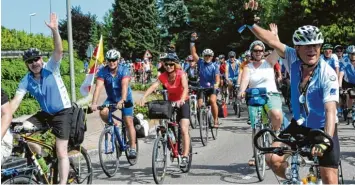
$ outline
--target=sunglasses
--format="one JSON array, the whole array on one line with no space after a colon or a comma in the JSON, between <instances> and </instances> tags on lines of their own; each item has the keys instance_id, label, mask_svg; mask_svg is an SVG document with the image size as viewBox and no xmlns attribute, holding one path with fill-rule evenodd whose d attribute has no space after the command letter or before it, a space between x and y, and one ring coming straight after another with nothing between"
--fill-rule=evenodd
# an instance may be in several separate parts
<instances>
[{"instance_id":1,"label":"sunglasses","mask_svg":"<svg viewBox=\"0 0 355 185\"><path fill-rule=\"evenodd\" d=\"M262 50L258 50L254 49L253 52L257 53L258 52L262 53L264 51Z\"/></svg>"},{"instance_id":2,"label":"sunglasses","mask_svg":"<svg viewBox=\"0 0 355 185\"><path fill-rule=\"evenodd\" d=\"M206 55L203 57L213 57L210 55Z\"/></svg>"},{"instance_id":3,"label":"sunglasses","mask_svg":"<svg viewBox=\"0 0 355 185\"><path fill-rule=\"evenodd\" d=\"M188 60L188 62L194 62L194 60Z\"/></svg>"},{"instance_id":4,"label":"sunglasses","mask_svg":"<svg viewBox=\"0 0 355 185\"><path fill-rule=\"evenodd\" d=\"M27 60L26 63L29 64L33 64L33 63L38 61L40 58L41 57L35 57L35 58Z\"/></svg>"},{"instance_id":5,"label":"sunglasses","mask_svg":"<svg viewBox=\"0 0 355 185\"><path fill-rule=\"evenodd\" d=\"M228 58L235 58L235 56L231 56Z\"/></svg>"},{"instance_id":6,"label":"sunglasses","mask_svg":"<svg viewBox=\"0 0 355 185\"><path fill-rule=\"evenodd\" d=\"M166 63L165 65L170 67L175 66L175 63Z\"/></svg>"},{"instance_id":7,"label":"sunglasses","mask_svg":"<svg viewBox=\"0 0 355 185\"><path fill-rule=\"evenodd\" d=\"M340 52L344 52L342 50L338 50L335 52L339 53Z\"/></svg>"},{"instance_id":8,"label":"sunglasses","mask_svg":"<svg viewBox=\"0 0 355 185\"><path fill-rule=\"evenodd\" d=\"M106 61L110 62L116 62L118 60L112 59L110 59Z\"/></svg>"}]
</instances>

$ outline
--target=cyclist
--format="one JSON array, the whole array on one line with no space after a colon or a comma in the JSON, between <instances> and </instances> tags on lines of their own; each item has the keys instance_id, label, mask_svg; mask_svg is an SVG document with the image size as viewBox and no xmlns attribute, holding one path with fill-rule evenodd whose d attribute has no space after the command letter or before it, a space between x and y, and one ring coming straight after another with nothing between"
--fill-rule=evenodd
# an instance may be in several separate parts
<instances>
[{"instance_id":1,"label":"cyclist","mask_svg":"<svg viewBox=\"0 0 355 185\"><path fill-rule=\"evenodd\" d=\"M322 48L323 52L323 55L322 53L321 58L327 62L335 71L338 76L339 74L339 61L337 55L333 54L333 46L330 44L324 44Z\"/></svg>"},{"instance_id":2,"label":"cyclist","mask_svg":"<svg viewBox=\"0 0 355 185\"><path fill-rule=\"evenodd\" d=\"M228 76L228 71L227 64L225 59L225 55L221 54L220 56L219 54L219 58L218 56L220 62L219 69L221 78L220 81L220 87L223 87L224 85L225 82L226 84L226 76Z\"/></svg>"},{"instance_id":3,"label":"cyclist","mask_svg":"<svg viewBox=\"0 0 355 185\"><path fill-rule=\"evenodd\" d=\"M338 58L340 64L340 60L341 62L343 58L343 55L344 49L342 45L336 45L334 48L334 50Z\"/></svg>"},{"instance_id":4,"label":"cyclist","mask_svg":"<svg viewBox=\"0 0 355 185\"><path fill-rule=\"evenodd\" d=\"M166 72L162 73L159 77L145 93L143 97L141 98L140 103L142 107L145 103L146 98L149 95L162 84L166 87L168 94L168 101L176 102L179 107L177 116L177 120L181 125L181 131L183 139L182 141L184 146L182 160L180 164L181 167L186 167L189 160L188 158L189 152L189 148L190 138L188 133L189 129L190 108L188 101L188 84L187 79L185 73L181 70L181 66L178 64L179 60L175 53L168 53L165 59L165 64Z\"/></svg>"},{"instance_id":5,"label":"cyclist","mask_svg":"<svg viewBox=\"0 0 355 185\"><path fill-rule=\"evenodd\" d=\"M146 75L146 83L149 79L150 80L151 75L152 65L148 58L144 58L144 60L143 67L146 74L145 77Z\"/></svg>"},{"instance_id":6,"label":"cyclist","mask_svg":"<svg viewBox=\"0 0 355 185\"><path fill-rule=\"evenodd\" d=\"M196 51L195 42L198 38L196 33L192 33L191 36L190 46L191 54L193 57L194 61L197 61L197 66L199 70L200 84L201 87L210 87L212 84L214 88L206 93L206 94L209 98L210 104L212 109L212 113L214 120L214 127L218 127L219 123L218 122L218 116L217 95L217 88L219 88L219 84L220 80L219 70L218 66L212 63L213 56L214 54L212 50L210 49L205 49L202 54L203 58L203 59L198 56ZM203 96L199 95L198 101L198 105L201 106L203 101L201 97Z\"/></svg>"},{"instance_id":7,"label":"cyclist","mask_svg":"<svg viewBox=\"0 0 355 185\"><path fill-rule=\"evenodd\" d=\"M336 112L336 104L339 99L339 87L336 73L320 56L320 50L324 40L323 35L317 27L308 25L298 28L293 35L293 41L295 48L289 47L279 41L277 37L271 32L260 27L254 23L254 12L250 10L255 8L255 4L253 0L245 5L244 18L245 22L256 37L263 41L271 47L275 49L280 57L285 58L284 64L291 77L291 101L294 118L297 120L301 118L305 119L302 126L317 129L324 129L326 133L332 137L334 145L328 152L326 145L322 143L314 145L311 152L315 156L319 156L320 172L322 178L323 184L338 184L338 169L340 149L336 126L337 121ZM266 155L268 164L278 176L285 178L285 170L288 166L284 156L271 155ZM281 143L273 143L272 146L281 146Z\"/></svg>"},{"instance_id":8,"label":"cyclist","mask_svg":"<svg viewBox=\"0 0 355 185\"><path fill-rule=\"evenodd\" d=\"M166 57L167 53L161 53L159 57L159 61L157 66L158 70L157 70L158 72L157 77L158 77L163 73L165 72L164 59Z\"/></svg>"},{"instance_id":9,"label":"cyclist","mask_svg":"<svg viewBox=\"0 0 355 185\"><path fill-rule=\"evenodd\" d=\"M189 63L188 67L185 71L187 75L188 79L188 85L195 86L193 87L198 87L199 85L199 77L198 68L196 63L191 55L189 55L186 59Z\"/></svg>"},{"instance_id":10,"label":"cyclist","mask_svg":"<svg viewBox=\"0 0 355 185\"><path fill-rule=\"evenodd\" d=\"M244 67L250 63L251 55L250 51L248 49L247 52L246 50L244 54L245 56L244 61L240 64L239 68L239 72L237 86L239 88L241 83L242 75Z\"/></svg>"},{"instance_id":11,"label":"cyclist","mask_svg":"<svg viewBox=\"0 0 355 185\"><path fill-rule=\"evenodd\" d=\"M136 58L134 65L134 70L136 78L136 81L138 81L140 77L141 73L142 75L143 70L143 66L141 60L142 59Z\"/></svg>"},{"instance_id":12,"label":"cyclist","mask_svg":"<svg viewBox=\"0 0 355 185\"><path fill-rule=\"evenodd\" d=\"M60 74L60 67L63 51L62 42L58 28L58 22L56 14L52 13L50 17L50 23L45 23L50 29L52 33L55 47L53 54L47 63L43 62L42 54L37 48L30 48L24 52L23 58L29 71L21 81L15 95L10 104L13 113L17 110L23 98L28 91L37 100L42 110L31 117L24 122L29 122L40 129L47 120L50 125L53 133L56 137L56 152L59 162L59 168L60 184L66 184L69 171L68 146L68 142L70 131L71 117L72 113L71 104L67 91ZM33 147L36 153L40 153L40 149Z\"/></svg>"},{"instance_id":13,"label":"cyclist","mask_svg":"<svg viewBox=\"0 0 355 185\"><path fill-rule=\"evenodd\" d=\"M237 86L238 76L239 69L240 63L240 61L236 59L236 54L234 51L230 51L228 54L229 58L227 61L228 75L227 79L228 83L229 95L232 95L233 93L233 88L236 84Z\"/></svg>"},{"instance_id":14,"label":"cyclist","mask_svg":"<svg viewBox=\"0 0 355 185\"><path fill-rule=\"evenodd\" d=\"M93 97L91 108L93 111L97 111L97 105L102 88L104 87L106 91L107 98L103 104L105 105L110 104L117 104L117 107L122 107L123 104L133 104L132 91L129 85L130 79L129 70L126 66L118 65L118 63L121 53L116 50L112 49L107 52L105 57L107 62L107 66L100 71L97 76L96 88L94 92ZM135 159L137 155L136 148L136 133L133 122L133 106L131 107L126 107L122 108L122 112L123 118L128 130L129 134L130 148L128 158ZM100 111L100 117L104 122L108 123L108 117L109 109L105 108ZM116 126L120 122L115 121Z\"/></svg>"},{"instance_id":15,"label":"cyclist","mask_svg":"<svg viewBox=\"0 0 355 185\"><path fill-rule=\"evenodd\" d=\"M342 67L340 71L339 77L339 81L340 89L342 88L344 89L355 88L355 46L353 45L349 46L348 45L347 51L348 55L347 59L349 59L349 61L344 65ZM354 102L349 99L349 95L347 95L347 101L347 105L348 109L351 109L353 103ZM351 111L349 111L347 117L351 119ZM345 103L346 103L346 102L342 102Z\"/></svg>"}]
</instances>

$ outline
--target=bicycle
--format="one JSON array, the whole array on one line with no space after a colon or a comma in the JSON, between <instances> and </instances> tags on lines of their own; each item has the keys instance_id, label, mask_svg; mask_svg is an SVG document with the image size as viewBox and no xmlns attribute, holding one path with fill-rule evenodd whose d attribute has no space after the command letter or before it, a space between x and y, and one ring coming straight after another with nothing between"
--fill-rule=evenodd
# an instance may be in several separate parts
<instances>
[{"instance_id":1,"label":"bicycle","mask_svg":"<svg viewBox=\"0 0 355 185\"><path fill-rule=\"evenodd\" d=\"M237 97L239 89L239 85L234 85L233 88L233 94L232 92L233 98L233 108L235 112L235 113L239 119L241 116L241 103L239 99Z\"/></svg>"},{"instance_id":2,"label":"bicycle","mask_svg":"<svg viewBox=\"0 0 355 185\"><path fill-rule=\"evenodd\" d=\"M347 105L347 98L346 94L347 90L342 89L341 88L339 93L340 95L340 99L342 103L341 102L339 114L341 113L342 118L343 116L344 121L347 121L347 116L348 112ZM340 118L340 115L339 116Z\"/></svg>"},{"instance_id":3,"label":"bicycle","mask_svg":"<svg viewBox=\"0 0 355 185\"><path fill-rule=\"evenodd\" d=\"M351 112L351 116L350 120L349 117L346 117L347 121L347 125L351 124L350 123L351 121L353 126L355 129L355 88L351 88L353 89L347 89L347 92L349 96L349 101L352 101L353 103L352 108L350 109L348 109L347 114L350 112Z\"/></svg>"},{"instance_id":4,"label":"bicycle","mask_svg":"<svg viewBox=\"0 0 355 185\"><path fill-rule=\"evenodd\" d=\"M156 138L154 142L152 158L152 167L153 177L156 184L160 184L164 182L166 173L167 163L167 158L170 152L170 159L172 163L176 158L181 171L184 173L188 173L190 171L192 162L192 143L190 138L190 145L188 159L189 159L187 167L181 167L180 164L183 151L182 137L180 124L177 123L176 118L177 112L176 114L177 109L176 105L173 105L173 110L172 114L171 119L161 119L156 129ZM162 158L159 158L159 149L162 149ZM163 163L161 168L158 168L158 163ZM166 93L166 90L162 90L163 94Z\"/></svg>"},{"instance_id":5,"label":"bicycle","mask_svg":"<svg viewBox=\"0 0 355 185\"><path fill-rule=\"evenodd\" d=\"M282 82L280 89L283 97L284 97L285 104L286 104L288 108L290 113L292 113L291 104L291 91L290 87L287 83L286 80L288 79L283 79Z\"/></svg>"},{"instance_id":6,"label":"bicycle","mask_svg":"<svg viewBox=\"0 0 355 185\"><path fill-rule=\"evenodd\" d=\"M261 151L265 154L270 153L282 156L287 153L289 156L286 160L288 163L288 167L285 172L286 180L282 184L306 184L310 181L316 184L322 184L320 174L318 157L312 157L311 152L312 146L316 144L326 144L329 149L333 148L333 142L330 136L323 131L318 129L312 129L304 127L298 126L303 124L304 119L297 120L297 121L293 119L289 127L283 131L277 137L272 130L268 129L264 129L258 132L255 136L253 140L255 146ZM263 147L258 144L258 139L267 133L272 136L274 142L282 142L288 146L274 147ZM301 179L299 173L299 167L304 167L309 166L309 173L306 178ZM342 171L338 173L338 179L343 182L342 176L342 172ZM308 158L307 162L303 157ZM341 170L341 163L338 164ZM324 143L324 141L328 141L330 143Z\"/></svg>"},{"instance_id":7,"label":"bicycle","mask_svg":"<svg viewBox=\"0 0 355 185\"><path fill-rule=\"evenodd\" d=\"M108 122L105 126L104 130L101 133L99 139L99 144L98 148L99 150L99 154L100 164L105 174L109 177L113 177L116 173L118 169L121 155L124 151L129 164L133 166L137 163L139 150L138 145L138 140L136 136L136 145L137 157L133 159L129 157L128 153L130 148L129 141L126 130L126 126L123 120L112 113L117 109L116 104L108 104L106 105L98 106L98 110L102 110L105 108L109 108L108 118ZM104 161L104 155L102 154L109 155L113 155L112 160ZM121 129L113 123L115 119L120 122ZM125 103L125 107L134 106L130 103Z\"/></svg>"},{"instance_id":8,"label":"bicycle","mask_svg":"<svg viewBox=\"0 0 355 185\"><path fill-rule=\"evenodd\" d=\"M201 141L204 147L205 146L206 146L208 142L208 129L210 129L211 130L213 139L215 140L217 139L218 129L213 127L214 122L211 110L211 107L209 103L208 98L205 94L206 92L214 89L213 87L211 88L193 87L189 87L189 89L194 90L195 90L203 96L199 97L203 100L202 106L197 108L200 134Z\"/></svg>"},{"instance_id":9,"label":"bicycle","mask_svg":"<svg viewBox=\"0 0 355 185\"><path fill-rule=\"evenodd\" d=\"M58 160L56 156L55 137L51 132L52 128L47 125L41 129L35 128L28 129L24 127L22 122L12 122L10 128L13 133L18 135L18 146L14 150L20 153L21 157L27 159L27 163L26 167L2 169L2 184L58 184L59 182ZM91 160L85 148L81 146L68 146L69 164L69 171L67 183L69 184L73 183L82 184L82 183L91 184L93 174ZM43 149L40 155L38 154L29 147L29 143L38 145ZM83 170L82 167L87 167L87 170ZM84 159L83 164L81 164L81 159Z\"/></svg>"},{"instance_id":10,"label":"bicycle","mask_svg":"<svg viewBox=\"0 0 355 185\"><path fill-rule=\"evenodd\" d=\"M265 108L265 106L267 102L267 97L266 88L250 88L246 90L247 105L254 109L256 109L256 114L254 119L254 124L251 124L252 130L252 138L254 138L257 133L261 130L265 129L266 128L270 128L270 122L267 115L267 111ZM253 155L255 159L255 165L257 174L259 181L264 181L266 166L265 155L260 152L253 143ZM262 136L261 140L258 141L262 146L267 147L271 145L270 138L270 137L267 133ZM249 110L250 114L253 111Z\"/></svg>"},{"instance_id":11,"label":"bicycle","mask_svg":"<svg viewBox=\"0 0 355 185\"><path fill-rule=\"evenodd\" d=\"M228 82L224 76L222 76L223 80L223 86L221 88L221 98L223 102L224 100L227 105L228 105L230 100L229 99L228 86Z\"/></svg>"},{"instance_id":12,"label":"bicycle","mask_svg":"<svg viewBox=\"0 0 355 185\"><path fill-rule=\"evenodd\" d=\"M199 123L198 122L198 117L197 119L198 114L197 109L197 92L193 90L189 89L189 96L190 112L190 124L193 129L195 129Z\"/></svg>"}]
</instances>

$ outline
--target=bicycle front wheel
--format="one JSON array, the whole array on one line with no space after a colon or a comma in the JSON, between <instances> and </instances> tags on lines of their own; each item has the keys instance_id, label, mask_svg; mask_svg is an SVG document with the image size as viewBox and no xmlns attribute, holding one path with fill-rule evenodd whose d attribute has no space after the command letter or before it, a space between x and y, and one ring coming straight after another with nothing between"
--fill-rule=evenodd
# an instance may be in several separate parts
<instances>
[{"instance_id":1,"label":"bicycle front wheel","mask_svg":"<svg viewBox=\"0 0 355 185\"><path fill-rule=\"evenodd\" d=\"M32 174L29 175L22 175L16 176L12 178L6 180L6 181L0 183L3 184L42 184L36 180Z\"/></svg>"},{"instance_id":2,"label":"bicycle front wheel","mask_svg":"<svg viewBox=\"0 0 355 185\"><path fill-rule=\"evenodd\" d=\"M109 127L104 129L101 134L99 140L99 154L100 164L105 174L109 177L111 177L115 175L118 169L119 165L119 158L121 155L121 151L116 137L112 126Z\"/></svg>"},{"instance_id":3,"label":"bicycle front wheel","mask_svg":"<svg viewBox=\"0 0 355 185\"><path fill-rule=\"evenodd\" d=\"M261 153L253 144L253 150L255 161L255 165L257 174L259 181L263 181L265 176L265 171L266 167L265 156L266 155L262 154ZM267 147L266 135L264 134L263 136L259 138L258 142L260 146ZM260 126L259 128L256 124L254 129L253 127L252 138L253 139L257 132L258 133L260 130Z\"/></svg>"},{"instance_id":4,"label":"bicycle front wheel","mask_svg":"<svg viewBox=\"0 0 355 185\"><path fill-rule=\"evenodd\" d=\"M158 136L155 140L153 149L152 160L152 167L153 177L156 184L162 184L164 181L166 172L167 162L167 157L168 151L167 144L167 140L165 140L162 136Z\"/></svg>"},{"instance_id":5,"label":"bicycle front wheel","mask_svg":"<svg viewBox=\"0 0 355 185\"><path fill-rule=\"evenodd\" d=\"M72 183L79 184L91 184L92 182L93 173L91 160L88 153L86 149L80 146L78 147L72 148L68 153L69 157L70 167L70 169L68 177L68 184L74 184Z\"/></svg>"},{"instance_id":6,"label":"bicycle front wheel","mask_svg":"<svg viewBox=\"0 0 355 185\"><path fill-rule=\"evenodd\" d=\"M205 146L206 146L208 142L208 130L209 126L208 123L207 114L206 110L202 109L200 109L199 114L199 120L200 128L199 126L200 134L201 141L204 147Z\"/></svg>"}]
</instances>

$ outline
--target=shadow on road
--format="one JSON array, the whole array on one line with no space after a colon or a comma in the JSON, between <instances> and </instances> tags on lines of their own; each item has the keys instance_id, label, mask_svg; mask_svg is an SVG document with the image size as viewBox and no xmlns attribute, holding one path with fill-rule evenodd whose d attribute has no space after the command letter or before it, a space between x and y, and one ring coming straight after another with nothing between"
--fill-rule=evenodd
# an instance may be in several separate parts
<instances>
[{"instance_id":1,"label":"shadow on road","mask_svg":"<svg viewBox=\"0 0 355 185\"><path fill-rule=\"evenodd\" d=\"M340 146L343 147L349 146L354 147L355 145L355 136L339 136L339 138Z\"/></svg>"},{"instance_id":2,"label":"shadow on road","mask_svg":"<svg viewBox=\"0 0 355 185\"><path fill-rule=\"evenodd\" d=\"M344 161L353 166L355 166L355 152L341 152L341 157L342 161ZM354 174L355 176L355 173Z\"/></svg>"}]
</instances>

